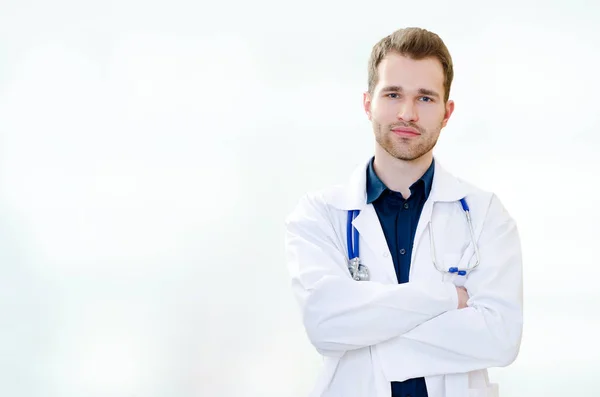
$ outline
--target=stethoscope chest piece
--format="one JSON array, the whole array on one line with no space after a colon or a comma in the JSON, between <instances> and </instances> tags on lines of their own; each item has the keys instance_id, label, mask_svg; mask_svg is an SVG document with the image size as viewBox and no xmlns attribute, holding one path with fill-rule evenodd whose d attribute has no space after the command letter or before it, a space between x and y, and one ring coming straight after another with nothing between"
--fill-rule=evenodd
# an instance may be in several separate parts
<instances>
[{"instance_id":1,"label":"stethoscope chest piece","mask_svg":"<svg viewBox=\"0 0 600 397\"><path fill-rule=\"evenodd\" d=\"M348 268L353 279L357 281L369 281L370 277L369 271L367 267L360 263L360 260L357 256L349 260Z\"/></svg>"}]
</instances>

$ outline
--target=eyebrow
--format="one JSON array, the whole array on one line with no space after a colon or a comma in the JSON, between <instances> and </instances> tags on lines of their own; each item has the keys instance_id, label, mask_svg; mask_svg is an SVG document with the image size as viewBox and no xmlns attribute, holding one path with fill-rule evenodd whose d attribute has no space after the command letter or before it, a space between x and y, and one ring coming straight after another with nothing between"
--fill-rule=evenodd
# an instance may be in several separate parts
<instances>
[{"instance_id":1,"label":"eyebrow","mask_svg":"<svg viewBox=\"0 0 600 397\"><path fill-rule=\"evenodd\" d=\"M419 94L424 95L435 97L439 98L440 96L438 93L432 90L426 89L421 87L418 91ZM384 92L403 92L403 88L400 86L388 86L383 88L381 91Z\"/></svg>"}]
</instances>

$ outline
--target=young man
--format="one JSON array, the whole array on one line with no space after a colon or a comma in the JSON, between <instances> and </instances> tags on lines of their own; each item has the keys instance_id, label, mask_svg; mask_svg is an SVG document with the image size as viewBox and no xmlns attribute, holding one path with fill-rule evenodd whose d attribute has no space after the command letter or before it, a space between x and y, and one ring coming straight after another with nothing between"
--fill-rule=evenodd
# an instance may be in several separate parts
<instances>
[{"instance_id":1,"label":"young man","mask_svg":"<svg viewBox=\"0 0 600 397\"><path fill-rule=\"evenodd\" d=\"M396 31L375 45L370 58L368 91L364 95L364 111L372 123L375 140L374 156L356 170L346 185L336 186L305 195L286 220L286 252L294 293L300 305L304 325L309 339L324 359L324 366L312 395L322 397L492 397L498 394L497 385L489 383L487 368L510 365L519 352L522 332L522 265L520 241L516 225L497 197L451 175L434 158L432 151L455 106L449 97L453 74L452 59L443 41L435 34L423 29L409 28Z\"/></svg>"}]
</instances>

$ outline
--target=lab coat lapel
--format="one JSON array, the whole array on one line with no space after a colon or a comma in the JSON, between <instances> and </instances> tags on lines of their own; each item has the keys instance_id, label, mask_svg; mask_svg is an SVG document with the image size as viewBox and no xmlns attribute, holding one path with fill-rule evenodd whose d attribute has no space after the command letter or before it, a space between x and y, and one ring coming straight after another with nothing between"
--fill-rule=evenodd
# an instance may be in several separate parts
<instances>
[{"instance_id":1,"label":"lab coat lapel","mask_svg":"<svg viewBox=\"0 0 600 397\"><path fill-rule=\"evenodd\" d=\"M433 207L433 201L430 195L424 205L418 222L413 243L413 248L411 258L411 263L415 263L415 256L419 248L420 243L422 235L429 223L431 218ZM411 273L413 267L411 265Z\"/></svg>"},{"instance_id":2,"label":"lab coat lapel","mask_svg":"<svg viewBox=\"0 0 600 397\"><path fill-rule=\"evenodd\" d=\"M377 266L381 266L388 282L397 283L396 275L392 258L390 254L388 245L378 217L373 205L366 205L360 213L355 219L353 223L357 230L361 239L360 243L364 242L372 252L371 255L362 248L358 255L364 260L364 264L370 267Z\"/></svg>"},{"instance_id":3,"label":"lab coat lapel","mask_svg":"<svg viewBox=\"0 0 600 397\"><path fill-rule=\"evenodd\" d=\"M359 214L353 222L359 234L359 255L364 264L373 272L380 273L385 281L392 283L397 283L393 261L378 217L373 205L366 203L366 173L370 158L356 168L351 177L349 183L331 191L326 199L333 207L343 211L360 210Z\"/></svg>"},{"instance_id":4,"label":"lab coat lapel","mask_svg":"<svg viewBox=\"0 0 600 397\"><path fill-rule=\"evenodd\" d=\"M419 250L419 246L422 241L423 234L431 221L435 202L450 202L457 201L467 196L469 192L468 187L455 177L444 169L442 165L435 159L435 164L434 177L432 182L432 186L430 194L424 205L417 227L415 234L411 263L415 263L415 255Z\"/></svg>"}]
</instances>

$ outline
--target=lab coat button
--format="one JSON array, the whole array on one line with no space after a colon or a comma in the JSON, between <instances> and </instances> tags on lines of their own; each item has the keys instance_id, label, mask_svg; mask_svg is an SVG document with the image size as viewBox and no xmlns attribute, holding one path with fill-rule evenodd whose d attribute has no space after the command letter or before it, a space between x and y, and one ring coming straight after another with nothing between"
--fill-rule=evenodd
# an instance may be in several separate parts
<instances>
[{"instance_id":1,"label":"lab coat button","mask_svg":"<svg viewBox=\"0 0 600 397\"><path fill-rule=\"evenodd\" d=\"M383 257L387 258L389 255L387 252L384 252L383 255Z\"/></svg>"}]
</instances>

